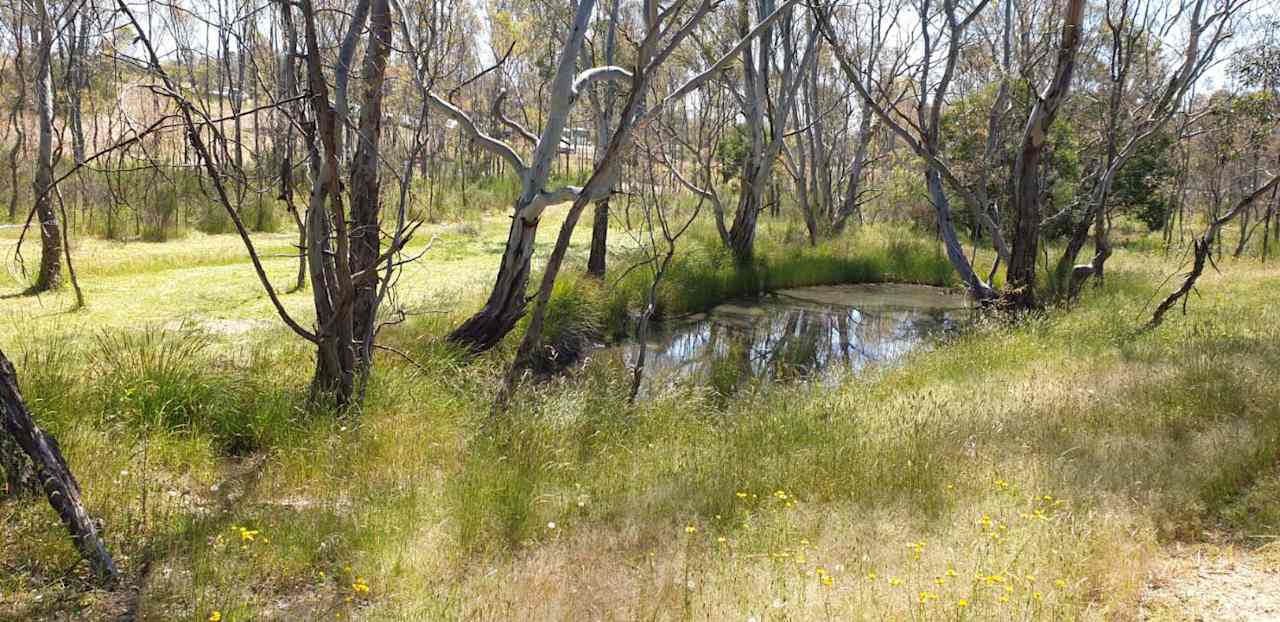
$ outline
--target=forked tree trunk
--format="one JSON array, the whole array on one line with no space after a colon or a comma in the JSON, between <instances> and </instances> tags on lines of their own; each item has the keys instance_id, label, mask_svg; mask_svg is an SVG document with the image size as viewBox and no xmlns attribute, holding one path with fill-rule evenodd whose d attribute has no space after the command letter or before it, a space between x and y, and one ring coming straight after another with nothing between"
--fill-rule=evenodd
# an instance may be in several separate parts
<instances>
[{"instance_id":1,"label":"forked tree trunk","mask_svg":"<svg viewBox=\"0 0 1280 622\"><path fill-rule=\"evenodd\" d=\"M580 0L558 61L551 88L551 95L547 118L527 167L521 166L522 190L515 203L507 242L493 287L484 307L449 334L449 341L462 345L476 353L491 349L512 329L526 311L526 293L538 224L545 208L552 203L573 198L573 192L549 192L546 187L569 114L578 94L574 74L576 63L595 4L594 0ZM436 97L430 96L433 104L458 118L459 111ZM499 142L484 135L482 142L491 148ZM472 121L461 114L464 125L470 124L470 130L479 135ZM506 156L509 146L503 145L504 157L519 158L513 155Z\"/></svg>"},{"instance_id":2,"label":"forked tree trunk","mask_svg":"<svg viewBox=\"0 0 1280 622\"><path fill-rule=\"evenodd\" d=\"M754 258L754 242L759 215L764 208L764 182L767 174L760 169L764 167L753 167L742 179L742 187L733 223L728 232L729 247L736 264L743 266L750 265Z\"/></svg>"},{"instance_id":3,"label":"forked tree trunk","mask_svg":"<svg viewBox=\"0 0 1280 622\"><path fill-rule=\"evenodd\" d=\"M1015 233L1007 275L1010 302L1019 308L1030 308L1037 304L1035 291L1037 255L1039 251L1041 215L1041 162L1050 129L1069 92L1077 55L1082 39L1082 25L1085 0L1067 0L1054 77L1031 110L1023 134L1020 151L1013 167L1014 192L1012 198L1015 210Z\"/></svg>"},{"instance_id":4,"label":"forked tree trunk","mask_svg":"<svg viewBox=\"0 0 1280 622\"><path fill-rule=\"evenodd\" d=\"M31 461L32 470L50 503L68 530L74 545L89 563L99 583L107 588L117 581L118 573L113 560L98 532L96 525L84 507L79 486L61 453L56 441L36 425L20 393L15 370L8 358L0 350L0 409L3 415L3 434L16 443Z\"/></svg>"},{"instance_id":5,"label":"forked tree trunk","mask_svg":"<svg viewBox=\"0 0 1280 622\"><path fill-rule=\"evenodd\" d=\"M38 146L35 163L33 185L35 197L35 215L39 219L42 252L39 271L32 292L41 292L59 288L61 284L62 237L60 224L53 206L52 173L53 109L51 63L53 35L45 0L35 0L37 23L37 47L35 91L38 131Z\"/></svg>"},{"instance_id":6,"label":"forked tree trunk","mask_svg":"<svg viewBox=\"0 0 1280 622\"><path fill-rule=\"evenodd\" d=\"M849 180L843 201L837 210L832 220L832 228L835 233L841 233L849 220L859 209L863 189L862 180L866 166L872 134L872 128L871 111L863 104L855 141L854 157L849 173Z\"/></svg>"}]
</instances>

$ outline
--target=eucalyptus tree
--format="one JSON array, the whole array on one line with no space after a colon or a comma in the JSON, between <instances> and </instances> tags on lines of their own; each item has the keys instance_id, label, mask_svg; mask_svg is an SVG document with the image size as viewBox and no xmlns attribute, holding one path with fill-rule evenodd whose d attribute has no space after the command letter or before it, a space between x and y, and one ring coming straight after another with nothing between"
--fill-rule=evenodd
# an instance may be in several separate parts
<instances>
[{"instance_id":1,"label":"eucalyptus tree","mask_svg":"<svg viewBox=\"0 0 1280 622\"><path fill-rule=\"evenodd\" d=\"M571 186L549 187L550 175L572 109L581 94L592 82L619 79L626 73L616 66L604 66L577 73L577 63L595 4L595 0L581 0L576 7L558 57L549 91L549 101L542 131L537 136L498 110L497 116L511 129L534 144L532 153L527 160L510 144L485 132L472 116L434 92L427 93L429 101L444 114L452 118L475 143L506 161L521 181L521 188L512 209L512 217L505 248L491 292L483 307L450 334L450 340L478 351L490 349L514 327L526 308L525 292L528 281L538 225L546 206L573 199L582 189Z\"/></svg>"},{"instance_id":2,"label":"eucalyptus tree","mask_svg":"<svg viewBox=\"0 0 1280 622\"><path fill-rule=\"evenodd\" d=\"M800 97L801 85L815 59L819 34L815 28L806 28L804 20L796 19L794 9L784 9L776 26L766 27L756 40L745 37L750 30L752 7L758 20L775 12L778 6L774 0L739 0L737 18L737 37L746 43L741 52L741 91L736 94L744 120L743 129L747 135L748 149L739 174L739 195L731 226L725 228L723 211L715 212L718 231L738 264L749 264L753 258L759 216L765 208L765 194L772 182L774 166L782 153L793 108ZM778 75L777 80L770 80L773 73ZM730 83L736 91L738 84Z\"/></svg>"},{"instance_id":3,"label":"eucalyptus tree","mask_svg":"<svg viewBox=\"0 0 1280 622\"><path fill-rule=\"evenodd\" d=\"M1014 229L1013 242L1005 279L1010 289L1009 300L1017 307L1028 308L1036 305L1036 264L1040 249L1042 186L1042 172L1041 162L1048 144L1050 129L1069 94L1080 48L1084 37L1083 27L1085 0L1067 0L1063 11L1061 35L1057 46L1055 66L1050 81L1036 97L1022 133L1019 150L1012 166Z\"/></svg>"},{"instance_id":4,"label":"eucalyptus tree","mask_svg":"<svg viewBox=\"0 0 1280 622\"><path fill-rule=\"evenodd\" d=\"M1233 35L1233 25L1252 0L1227 0L1219 3L1206 0L1186 0L1173 4L1149 0L1106 0L1103 9L1103 59L1107 75L1097 99L1104 103L1096 142L1103 148L1076 195L1078 204L1063 212L1079 214L1056 266L1052 283L1060 296L1073 297L1085 281L1093 275L1101 284L1106 262L1112 251L1110 237L1113 189L1117 176L1148 143L1165 133L1172 120L1179 116L1193 87L1213 67L1220 49ZM1088 263L1078 264L1077 259L1092 233L1095 253ZM1166 59L1163 51L1175 39L1182 38L1175 57ZM1184 126L1194 125L1194 119L1188 119Z\"/></svg>"},{"instance_id":5,"label":"eucalyptus tree","mask_svg":"<svg viewBox=\"0 0 1280 622\"><path fill-rule=\"evenodd\" d=\"M632 150L636 131L645 127L673 103L680 101L729 66L752 42L790 12L799 0L788 0L760 19L754 27L741 30L738 42L716 61L696 71L664 94L651 93L657 83L659 70L694 32L706 17L721 3L717 0L700 0L694 5L683 1L661 9L655 0L648 0L644 6L643 18L644 32L638 39L633 68L607 67L588 70L586 76L596 72L612 72L626 80L628 94L606 148L606 155L596 164L584 187L572 189L573 199L546 265L527 328L495 403L498 409L504 408L520 374L531 357L541 347L542 329L548 304L574 229L583 210L615 187L624 160Z\"/></svg>"},{"instance_id":6,"label":"eucalyptus tree","mask_svg":"<svg viewBox=\"0 0 1280 622\"><path fill-rule=\"evenodd\" d=\"M11 222L18 217L20 156L25 149L26 137L26 128L25 117L27 108L28 94L26 83L27 62L26 55L26 37L28 12L22 9L21 3L14 3L4 22L11 34L13 49L13 95L8 114L8 121L13 134L7 156L10 173L10 194L8 204L8 218Z\"/></svg>"},{"instance_id":7,"label":"eucalyptus tree","mask_svg":"<svg viewBox=\"0 0 1280 622\"><path fill-rule=\"evenodd\" d=\"M360 73L361 97L358 116L351 134L356 144L344 174L338 108L350 112L351 106L333 102L312 0L302 0L296 4L302 22L303 54L312 123L307 125L313 184L306 211L306 255L315 313L315 329L307 329L287 311L265 271L254 244L229 195L224 170L220 168L200 130L206 127L222 142L216 123L186 97L162 64L152 42L153 35L142 26L124 0L117 4L147 55L139 64L161 82L156 91L173 102L178 110L188 143L213 187L215 197L232 222L250 258L260 282L278 315L293 332L316 346L316 368L312 383L312 398L328 397L342 407L360 399L363 381L372 365L379 306L417 223L406 223L404 200L389 245L383 246L380 167L383 109L388 58L392 47L392 18L389 0L361 0L353 14L363 13L366 18L352 21L348 28L367 33ZM348 83L351 65L339 63L334 68L335 82Z\"/></svg>"},{"instance_id":8,"label":"eucalyptus tree","mask_svg":"<svg viewBox=\"0 0 1280 622\"><path fill-rule=\"evenodd\" d=\"M894 31L911 31L906 43L919 40L918 50L909 45L899 46L892 58L879 62L857 56L843 24L858 23L858 13L846 15L832 2L819 4L815 9L819 28L847 79L867 107L925 163L924 178L936 219L938 231L949 261L972 296L982 301L996 298L996 291L974 270L971 259L966 255L956 230L947 188L959 195L974 214L989 230L999 257L1008 257L1008 251L999 228L989 214L985 203L969 186L960 181L945 158L942 130L942 114L962 51L972 43L967 35L969 27L988 5L990 0L978 0L961 7L961 0L914 0L913 28L897 26L909 22L901 13L905 7L894 0L880 0L881 5L872 5L883 29L879 36L887 37ZM912 114L906 112L904 102L913 107Z\"/></svg>"},{"instance_id":9,"label":"eucalyptus tree","mask_svg":"<svg viewBox=\"0 0 1280 622\"><path fill-rule=\"evenodd\" d=\"M35 20L34 96L36 115L37 147L33 167L34 214L38 221L41 239L41 258L36 280L30 291L35 293L59 288L61 284L63 241L61 226L53 204L53 163L54 107L52 65L55 25L55 16L51 14L45 0L32 0Z\"/></svg>"},{"instance_id":10,"label":"eucalyptus tree","mask_svg":"<svg viewBox=\"0 0 1280 622\"><path fill-rule=\"evenodd\" d=\"M608 141L610 135L617 104L618 94L615 82L609 81L590 88L589 96L595 132L594 143L595 148L594 159L597 164L605 154L603 147ZM595 203L592 225L592 233L586 273L603 278L607 267L609 220L609 198L607 195ZM616 65L618 53L618 33L620 24L622 0L608 0L609 14L604 26L603 41L599 47L600 62L595 62L594 54L588 52L588 46L583 46L583 66L590 67L599 64L606 66Z\"/></svg>"},{"instance_id":11,"label":"eucalyptus tree","mask_svg":"<svg viewBox=\"0 0 1280 622\"><path fill-rule=\"evenodd\" d=\"M837 233L843 230L849 219L860 210L862 203L866 200L867 188L863 182L871 156L870 149L873 136L875 114L865 99L856 96L850 103L850 113L856 112L857 124L852 139L852 158L845 176L843 196L839 204L833 204L829 216L831 229ZM895 27L899 13L893 3L863 0L855 4L855 17L849 25L853 39L858 45L854 52L862 67L863 88L869 92L876 86L871 81L874 70L883 57L888 33Z\"/></svg>"}]
</instances>

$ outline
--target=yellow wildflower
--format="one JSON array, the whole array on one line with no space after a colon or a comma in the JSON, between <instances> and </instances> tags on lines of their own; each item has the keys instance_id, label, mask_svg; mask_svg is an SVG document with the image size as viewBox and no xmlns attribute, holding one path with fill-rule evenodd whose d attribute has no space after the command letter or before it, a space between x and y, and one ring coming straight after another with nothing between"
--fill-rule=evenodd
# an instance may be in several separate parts
<instances>
[{"instance_id":1,"label":"yellow wildflower","mask_svg":"<svg viewBox=\"0 0 1280 622\"><path fill-rule=\"evenodd\" d=\"M218 610L213 610L208 617L208 622L220 622L222 619L222 613Z\"/></svg>"},{"instance_id":2,"label":"yellow wildflower","mask_svg":"<svg viewBox=\"0 0 1280 622\"><path fill-rule=\"evenodd\" d=\"M689 525L685 528L685 532L688 534L692 534L696 533L697 529L693 525Z\"/></svg>"},{"instance_id":3,"label":"yellow wildflower","mask_svg":"<svg viewBox=\"0 0 1280 622\"><path fill-rule=\"evenodd\" d=\"M966 599L959 599L956 604L958 608L963 608L967 607L969 603Z\"/></svg>"},{"instance_id":4,"label":"yellow wildflower","mask_svg":"<svg viewBox=\"0 0 1280 622\"><path fill-rule=\"evenodd\" d=\"M369 593L370 589L368 585L363 578L356 578L352 585L352 588L355 593L363 595Z\"/></svg>"}]
</instances>

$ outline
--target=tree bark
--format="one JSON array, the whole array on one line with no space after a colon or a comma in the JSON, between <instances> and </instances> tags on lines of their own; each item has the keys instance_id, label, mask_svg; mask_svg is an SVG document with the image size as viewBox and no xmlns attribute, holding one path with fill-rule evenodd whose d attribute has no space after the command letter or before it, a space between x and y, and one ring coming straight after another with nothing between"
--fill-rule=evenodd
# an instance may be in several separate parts
<instances>
[{"instance_id":1,"label":"tree bark","mask_svg":"<svg viewBox=\"0 0 1280 622\"><path fill-rule=\"evenodd\" d=\"M36 293L60 288L61 282L62 236L57 214L53 207L52 174L53 108L51 65L51 56L53 41L53 31L45 0L34 0L37 19L37 54L35 68L35 96L38 131L38 146L34 168L33 189L35 196L35 212L40 224L42 253L37 279L30 291Z\"/></svg>"},{"instance_id":2,"label":"tree bark","mask_svg":"<svg viewBox=\"0 0 1280 622\"><path fill-rule=\"evenodd\" d=\"M592 236L587 268L587 274L602 278L606 273L607 255L608 249L607 244L609 221L609 202L607 198L595 204L593 219Z\"/></svg>"},{"instance_id":3,"label":"tree bark","mask_svg":"<svg viewBox=\"0 0 1280 622\"><path fill-rule=\"evenodd\" d=\"M587 274L597 277L603 277L607 270L609 201L607 196L596 203L593 216L592 235L587 266ZM604 85L604 94L596 108L595 164L598 164L610 136L617 91L614 82L609 82ZM621 0L613 0L610 9L610 14L606 36L604 65L613 65L615 61L617 33Z\"/></svg>"},{"instance_id":4,"label":"tree bark","mask_svg":"<svg viewBox=\"0 0 1280 622\"><path fill-rule=\"evenodd\" d=\"M1008 299L1015 307L1028 308L1036 306L1036 263L1040 240L1041 210L1041 177L1040 164L1048 139L1048 134L1060 108L1068 95L1082 37L1082 25L1085 0L1068 0L1065 11L1054 76L1047 88L1038 98L1029 115L1023 134L1020 151L1013 168L1014 187L1015 233L1010 260L1007 269Z\"/></svg>"},{"instance_id":5,"label":"tree bark","mask_svg":"<svg viewBox=\"0 0 1280 622\"><path fill-rule=\"evenodd\" d=\"M350 175L352 228L350 265L354 274L375 271L380 252L381 218L379 166L384 84L392 34L389 0L371 0L368 42L366 47L362 74L364 93L356 135L358 141ZM356 285L352 320L359 364L367 369L372 363L372 347L377 311L377 281L368 279Z\"/></svg>"},{"instance_id":6,"label":"tree bark","mask_svg":"<svg viewBox=\"0 0 1280 622\"><path fill-rule=\"evenodd\" d=\"M69 531L73 543L90 565L99 583L105 587L112 587L119 576L113 560L98 532L97 526L84 508L79 486L61 453L57 442L36 425L20 393L15 370L8 358L0 350L0 408L3 412L3 431L23 450L34 466L34 471L51 505Z\"/></svg>"}]
</instances>

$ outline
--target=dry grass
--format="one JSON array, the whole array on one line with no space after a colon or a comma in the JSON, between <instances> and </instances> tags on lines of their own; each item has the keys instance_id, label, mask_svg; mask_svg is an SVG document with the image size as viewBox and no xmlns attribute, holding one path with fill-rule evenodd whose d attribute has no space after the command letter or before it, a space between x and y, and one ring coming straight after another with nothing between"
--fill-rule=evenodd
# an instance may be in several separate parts
<instances>
[{"instance_id":1,"label":"dry grass","mask_svg":"<svg viewBox=\"0 0 1280 622\"><path fill-rule=\"evenodd\" d=\"M224 415L279 422L246 457L227 450L217 429L137 423L181 420L182 399L154 399L167 384L110 385L138 399L126 403L103 394L104 371L80 368L75 356L97 346L68 336L186 318L261 319L271 315L243 264L234 264L235 244L223 240L201 266L126 272L86 258L91 308L62 317L64 297L43 299L52 311L31 311L31 299L5 299L4 348L25 353L18 361L37 413L62 439L95 513L106 517L108 538L139 585L142 620L221 619L505 620L1136 619L1149 581L1170 542L1195 542L1208 527L1227 534L1275 530L1280 503L1272 477L1280 438L1280 326L1274 301L1280 275L1271 264L1226 261L1221 275L1207 275L1188 311L1152 335L1133 334L1158 283L1177 266L1157 255L1120 251L1105 289L1089 290L1078 306L1016 324L987 323L897 368L851 378L836 388L774 385L723 401L691 388L626 409L624 372L601 358L568 377L527 388L509 419L488 420L488 402L504 352L468 362L440 345L439 338L460 313L423 316L387 336L423 367L383 357L363 413L347 416L299 410L310 354L279 328L211 338L222 345L196 354L197 384L237 395ZM73 553L43 505L0 505L9 526L0 549L0 619L96 619L119 611L118 599L83 589ZM443 253L407 274L406 295L425 307L469 299L487 283L503 221L493 217L476 232L442 225ZM70 353L64 363L36 365L58 342ZM279 384L279 401L243 399ZM273 275L288 279L288 260L272 260ZM293 295L289 304L303 314L305 295ZM44 342L23 332L53 332Z\"/></svg>"}]
</instances>

